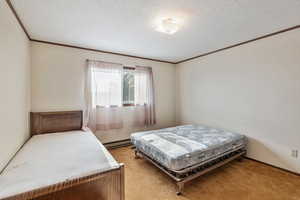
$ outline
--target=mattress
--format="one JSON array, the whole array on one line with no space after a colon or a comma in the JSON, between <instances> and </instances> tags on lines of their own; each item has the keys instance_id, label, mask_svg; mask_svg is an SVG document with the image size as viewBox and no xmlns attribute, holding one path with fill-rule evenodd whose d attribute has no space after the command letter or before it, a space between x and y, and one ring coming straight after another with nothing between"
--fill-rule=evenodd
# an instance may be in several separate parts
<instances>
[{"instance_id":1,"label":"mattress","mask_svg":"<svg viewBox=\"0 0 300 200\"><path fill-rule=\"evenodd\" d=\"M14 195L49 186L69 180L83 177L110 170L119 167L119 165L106 149L90 131L72 131L70 132L45 134L33 136L22 148L0 175L0 199Z\"/></svg>"},{"instance_id":2,"label":"mattress","mask_svg":"<svg viewBox=\"0 0 300 200\"><path fill-rule=\"evenodd\" d=\"M142 152L168 169L174 171L178 171L217 157L234 150L245 148L247 142L246 137L240 134L201 125L186 125L151 131L139 132L131 134L131 140L138 150L142 151Z\"/></svg>"}]
</instances>

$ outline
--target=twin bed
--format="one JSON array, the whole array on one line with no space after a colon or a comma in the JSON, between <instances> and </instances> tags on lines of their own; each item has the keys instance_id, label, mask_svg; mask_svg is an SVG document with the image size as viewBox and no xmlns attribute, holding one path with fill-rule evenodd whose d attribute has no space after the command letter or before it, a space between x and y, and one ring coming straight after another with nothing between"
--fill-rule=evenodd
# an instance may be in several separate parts
<instances>
[{"instance_id":1,"label":"twin bed","mask_svg":"<svg viewBox=\"0 0 300 200\"><path fill-rule=\"evenodd\" d=\"M181 195L185 183L194 179L237 158L241 158L246 152L246 144L247 142L245 136L235 133L199 125L187 125L183 126L180 126L152 131L141 132L135 133L131 135L131 140L136 149L135 150L136 157L143 157L160 169L176 181L178 188L177 194Z\"/></svg>"},{"instance_id":2,"label":"twin bed","mask_svg":"<svg viewBox=\"0 0 300 200\"><path fill-rule=\"evenodd\" d=\"M91 131L82 131L82 111L67 112L35 113L31 114L31 131L32 136L15 156L0 175L0 200L27 200L31 199L38 200L57 200L61 199L66 200L124 200L124 165L117 163L107 150L98 140Z\"/></svg>"}]
</instances>

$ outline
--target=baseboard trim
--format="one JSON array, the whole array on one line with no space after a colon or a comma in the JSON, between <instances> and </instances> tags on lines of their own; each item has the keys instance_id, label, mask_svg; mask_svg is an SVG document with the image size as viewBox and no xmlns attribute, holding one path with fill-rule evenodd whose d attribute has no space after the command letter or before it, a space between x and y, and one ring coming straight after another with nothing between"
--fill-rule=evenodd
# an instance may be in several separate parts
<instances>
[{"instance_id":1,"label":"baseboard trim","mask_svg":"<svg viewBox=\"0 0 300 200\"><path fill-rule=\"evenodd\" d=\"M259 162L258 163L266 165L277 169L281 170L285 172L290 173L297 176L300 176L300 173L295 172L279 167L275 166L271 164L266 163L262 161L257 160L246 156L243 157L246 159L251 160L255 162Z\"/></svg>"},{"instance_id":2,"label":"baseboard trim","mask_svg":"<svg viewBox=\"0 0 300 200\"><path fill-rule=\"evenodd\" d=\"M125 139L123 140L115 141L102 144L108 149L113 149L117 148L124 147L132 145L130 139ZM252 161L257 162L261 164L269 166L283 171L297 176L300 176L300 173L295 172L279 167L273 165L265 162L261 161L245 156L244 157L244 158Z\"/></svg>"}]
</instances>

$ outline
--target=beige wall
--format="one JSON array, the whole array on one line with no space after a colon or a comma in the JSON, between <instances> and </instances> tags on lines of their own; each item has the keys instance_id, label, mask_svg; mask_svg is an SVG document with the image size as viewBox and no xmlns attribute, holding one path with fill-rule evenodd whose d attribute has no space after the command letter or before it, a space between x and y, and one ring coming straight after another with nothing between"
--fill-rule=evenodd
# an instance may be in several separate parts
<instances>
[{"instance_id":1,"label":"beige wall","mask_svg":"<svg viewBox=\"0 0 300 200\"><path fill-rule=\"evenodd\" d=\"M170 64L151 61L95 52L71 48L32 42L32 111L46 111L65 110L84 109L84 72L86 59L93 59L120 63L128 65L135 65L150 66L153 68L156 99L157 124L154 128L173 126L175 122L175 69L174 65ZM129 134L134 130L128 127L122 130L118 130L106 132L100 132L96 133L102 142L108 142L125 139L129 139ZM126 108L128 112L125 112L124 117L125 121L130 120L130 108Z\"/></svg>"},{"instance_id":2,"label":"beige wall","mask_svg":"<svg viewBox=\"0 0 300 200\"><path fill-rule=\"evenodd\" d=\"M176 67L177 81L177 119L178 123L200 123L235 131L242 133L248 136L249 140L249 148L248 156L255 159L280 167L291 170L296 172L300 172L300 156L298 159L291 157L291 149L296 149L300 150L300 119L300 28L286 33L264 39L180 64Z\"/></svg>"},{"instance_id":3,"label":"beige wall","mask_svg":"<svg viewBox=\"0 0 300 200\"><path fill-rule=\"evenodd\" d=\"M249 139L248 156L264 162L300 173L300 158L291 158L291 149L300 149L300 103L300 30L298 29L190 61L175 66L169 64L89 51L32 42L31 47L32 72L31 87L32 91L31 100L31 111L47 111L84 109L84 99L83 95L85 58L107 61L118 62L128 65L141 65L153 67L156 90L156 99L158 124L154 128L161 128L175 125L175 106L177 124L196 123L205 124L246 134ZM29 43L4 1L0 1L0 65L0 85L2 92L0 108L2 114L0 118L2 129L0 136L0 170L28 137L28 116L30 92L28 84L30 75ZM109 142L128 138L133 129L126 127L121 130L96 133L102 142ZM130 108L126 108L124 119L129 120Z\"/></svg>"},{"instance_id":4,"label":"beige wall","mask_svg":"<svg viewBox=\"0 0 300 200\"><path fill-rule=\"evenodd\" d=\"M1 93L0 104L0 123L1 127L0 136L0 171L7 163L29 136L28 123L28 113L30 109L30 79L29 81L30 73L30 49L29 42L14 16L5 1L0 1L0 89Z\"/></svg>"}]
</instances>

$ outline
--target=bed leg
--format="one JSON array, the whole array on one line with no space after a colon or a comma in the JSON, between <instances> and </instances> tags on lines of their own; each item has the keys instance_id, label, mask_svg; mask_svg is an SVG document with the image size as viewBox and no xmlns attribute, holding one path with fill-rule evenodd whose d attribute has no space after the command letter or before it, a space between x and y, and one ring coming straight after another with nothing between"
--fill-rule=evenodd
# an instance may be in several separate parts
<instances>
[{"instance_id":1,"label":"bed leg","mask_svg":"<svg viewBox=\"0 0 300 200\"><path fill-rule=\"evenodd\" d=\"M178 195L182 195L182 192L184 188L184 182L177 182L177 190L176 194Z\"/></svg>"},{"instance_id":2,"label":"bed leg","mask_svg":"<svg viewBox=\"0 0 300 200\"><path fill-rule=\"evenodd\" d=\"M138 154L138 150L136 148L134 151L135 155L135 159L139 159L140 158Z\"/></svg>"},{"instance_id":3,"label":"bed leg","mask_svg":"<svg viewBox=\"0 0 300 200\"><path fill-rule=\"evenodd\" d=\"M243 162L243 156L239 156L241 157L237 158L237 161L242 162Z\"/></svg>"}]
</instances>

